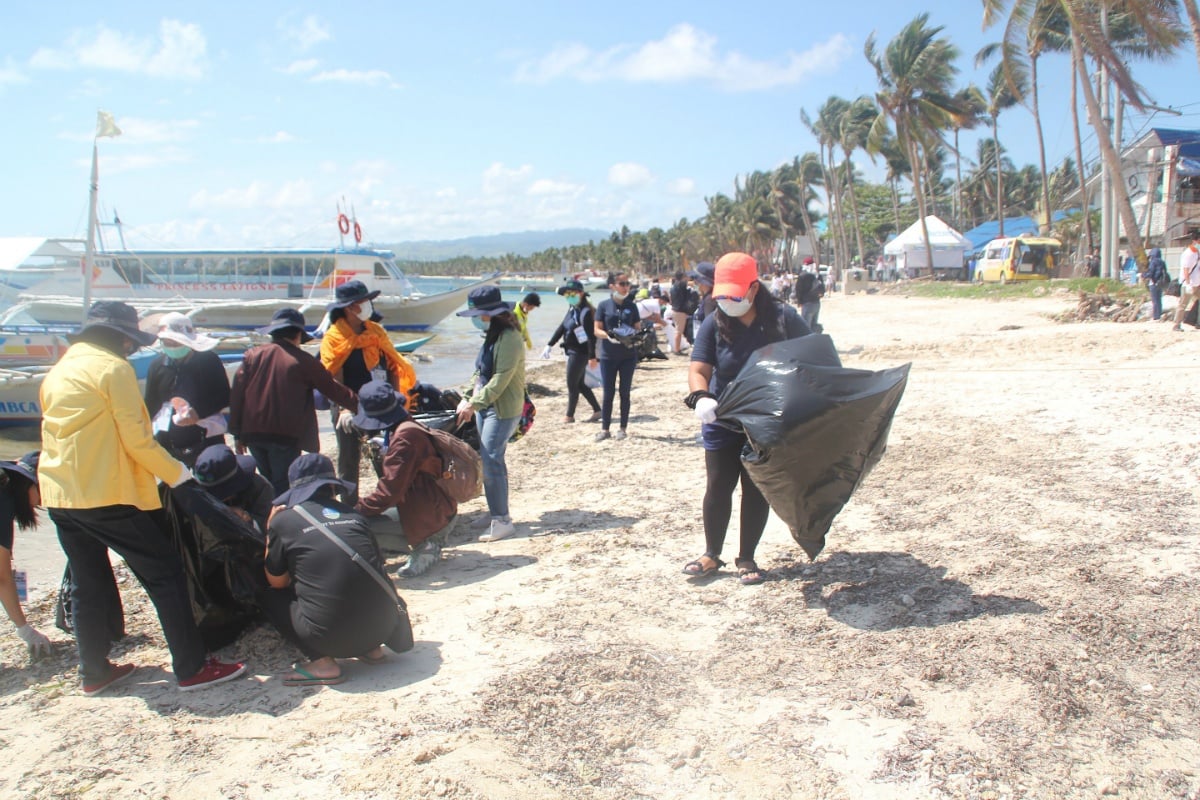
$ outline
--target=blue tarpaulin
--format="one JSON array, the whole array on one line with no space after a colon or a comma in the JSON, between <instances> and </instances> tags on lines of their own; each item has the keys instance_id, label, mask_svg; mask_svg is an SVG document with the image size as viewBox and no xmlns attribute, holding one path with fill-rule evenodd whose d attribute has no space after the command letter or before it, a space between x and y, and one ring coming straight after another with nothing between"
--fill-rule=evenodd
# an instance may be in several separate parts
<instances>
[{"instance_id":1,"label":"blue tarpaulin","mask_svg":"<svg viewBox=\"0 0 1200 800\"><path fill-rule=\"evenodd\" d=\"M970 241L973 252L978 252L991 240L999 237L999 221L993 220L982 224L962 234ZM1038 223L1030 217L1023 216L1019 217L1004 218L1004 236L1008 237L1038 233ZM1053 222L1061 221L1068 213L1064 211L1056 211L1052 216Z\"/></svg>"}]
</instances>

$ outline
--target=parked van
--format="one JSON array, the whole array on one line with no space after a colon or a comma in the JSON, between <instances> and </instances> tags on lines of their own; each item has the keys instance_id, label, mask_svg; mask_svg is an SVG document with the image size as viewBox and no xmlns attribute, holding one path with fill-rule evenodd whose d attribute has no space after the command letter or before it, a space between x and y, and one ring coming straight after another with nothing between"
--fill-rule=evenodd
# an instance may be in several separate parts
<instances>
[{"instance_id":1,"label":"parked van","mask_svg":"<svg viewBox=\"0 0 1200 800\"><path fill-rule=\"evenodd\" d=\"M983 256L976 264L975 277L976 282L998 282L1002 284L1015 280L1046 280L1053 274L1061 245L1058 240L1050 238L1019 236L1019 237L994 239L985 246Z\"/></svg>"}]
</instances>

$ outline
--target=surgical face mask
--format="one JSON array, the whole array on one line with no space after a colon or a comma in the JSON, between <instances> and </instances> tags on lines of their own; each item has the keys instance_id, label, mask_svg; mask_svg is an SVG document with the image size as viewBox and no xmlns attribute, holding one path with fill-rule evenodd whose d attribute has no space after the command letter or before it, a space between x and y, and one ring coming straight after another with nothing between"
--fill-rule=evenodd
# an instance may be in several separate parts
<instances>
[{"instance_id":1,"label":"surgical face mask","mask_svg":"<svg viewBox=\"0 0 1200 800\"><path fill-rule=\"evenodd\" d=\"M162 347L163 352L172 360L177 361L183 360L191 352L190 348L183 346L172 346L164 344Z\"/></svg>"},{"instance_id":2,"label":"surgical face mask","mask_svg":"<svg viewBox=\"0 0 1200 800\"><path fill-rule=\"evenodd\" d=\"M618 303L622 303L628 296L628 293L621 293L614 291L612 294L613 299Z\"/></svg>"},{"instance_id":3,"label":"surgical face mask","mask_svg":"<svg viewBox=\"0 0 1200 800\"><path fill-rule=\"evenodd\" d=\"M581 298L579 295L567 295L566 298L567 301L570 306L578 306L580 302Z\"/></svg>"},{"instance_id":4,"label":"surgical face mask","mask_svg":"<svg viewBox=\"0 0 1200 800\"><path fill-rule=\"evenodd\" d=\"M366 301L361 304L357 315L359 319L365 321L370 320L374 313L373 303L370 301Z\"/></svg>"},{"instance_id":5,"label":"surgical face mask","mask_svg":"<svg viewBox=\"0 0 1200 800\"><path fill-rule=\"evenodd\" d=\"M740 300L726 299L718 299L717 303L722 312L731 317L739 318L743 316L749 311L752 306L752 300L749 298L744 298Z\"/></svg>"},{"instance_id":6,"label":"surgical face mask","mask_svg":"<svg viewBox=\"0 0 1200 800\"><path fill-rule=\"evenodd\" d=\"M490 320L485 319L483 316L473 316L471 319L473 325L478 329L482 331L486 331L490 324Z\"/></svg>"}]
</instances>

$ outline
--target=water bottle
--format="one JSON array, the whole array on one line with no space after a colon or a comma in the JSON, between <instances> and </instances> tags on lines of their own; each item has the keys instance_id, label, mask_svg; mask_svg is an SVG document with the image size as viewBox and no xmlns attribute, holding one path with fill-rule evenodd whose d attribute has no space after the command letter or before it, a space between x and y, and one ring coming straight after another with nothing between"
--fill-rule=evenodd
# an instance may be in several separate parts
<instances>
[{"instance_id":1,"label":"water bottle","mask_svg":"<svg viewBox=\"0 0 1200 800\"><path fill-rule=\"evenodd\" d=\"M14 581L16 586L17 594L19 602L23 604L27 602L27 573L23 570L14 570Z\"/></svg>"}]
</instances>

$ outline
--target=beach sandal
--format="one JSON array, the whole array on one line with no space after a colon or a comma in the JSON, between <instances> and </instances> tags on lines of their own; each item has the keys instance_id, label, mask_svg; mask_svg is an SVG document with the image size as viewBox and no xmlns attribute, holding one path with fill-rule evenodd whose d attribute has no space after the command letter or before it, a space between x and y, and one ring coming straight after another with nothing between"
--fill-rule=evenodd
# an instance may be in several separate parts
<instances>
[{"instance_id":1,"label":"beach sandal","mask_svg":"<svg viewBox=\"0 0 1200 800\"><path fill-rule=\"evenodd\" d=\"M682 571L687 576L696 578L708 576L725 566L725 562L710 553L705 553L701 557L686 564ZM706 568L701 560L707 558L713 563L713 566Z\"/></svg>"},{"instance_id":2,"label":"beach sandal","mask_svg":"<svg viewBox=\"0 0 1200 800\"><path fill-rule=\"evenodd\" d=\"M766 582L766 573L756 563L753 559L744 559L746 560L735 559L735 566L737 567L739 579L742 585L757 585Z\"/></svg>"},{"instance_id":3,"label":"beach sandal","mask_svg":"<svg viewBox=\"0 0 1200 800\"><path fill-rule=\"evenodd\" d=\"M386 653L382 653L378 656L373 657L368 654L361 655L355 658L364 663L373 666L378 666L388 663L389 659Z\"/></svg>"},{"instance_id":4,"label":"beach sandal","mask_svg":"<svg viewBox=\"0 0 1200 800\"><path fill-rule=\"evenodd\" d=\"M297 662L292 665L292 670L298 677L284 677L283 684L290 687L322 686L342 684L347 678L339 671L339 675L332 677L323 677L317 676L304 669Z\"/></svg>"}]
</instances>

